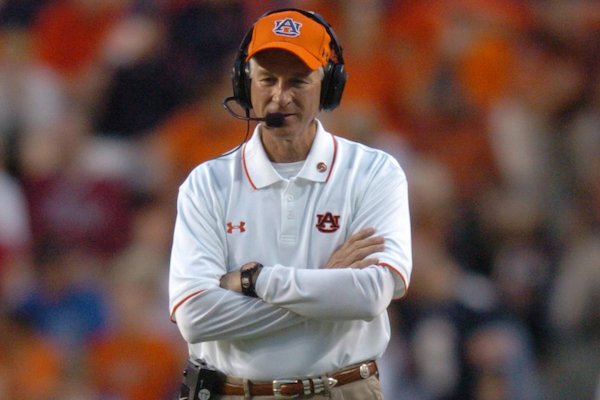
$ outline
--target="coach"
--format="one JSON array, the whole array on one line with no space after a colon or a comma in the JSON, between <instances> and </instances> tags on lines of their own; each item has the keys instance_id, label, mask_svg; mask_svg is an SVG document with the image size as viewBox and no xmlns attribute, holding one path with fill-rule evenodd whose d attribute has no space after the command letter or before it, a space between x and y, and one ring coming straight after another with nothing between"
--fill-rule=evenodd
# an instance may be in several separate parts
<instances>
[{"instance_id":1,"label":"coach","mask_svg":"<svg viewBox=\"0 0 600 400\"><path fill-rule=\"evenodd\" d=\"M199 165L180 187L170 269L170 312L189 348L190 359L213 366L221 377L210 399L290 398L382 400L376 361L385 350L391 335L387 309L391 301L405 295L411 272L410 226L405 173L390 155L329 133L316 117L320 110L333 110L340 102L346 78L341 47L328 23L316 13L286 8L259 17L242 42L233 69L233 99L260 119L250 140L232 152Z\"/></svg>"}]
</instances>

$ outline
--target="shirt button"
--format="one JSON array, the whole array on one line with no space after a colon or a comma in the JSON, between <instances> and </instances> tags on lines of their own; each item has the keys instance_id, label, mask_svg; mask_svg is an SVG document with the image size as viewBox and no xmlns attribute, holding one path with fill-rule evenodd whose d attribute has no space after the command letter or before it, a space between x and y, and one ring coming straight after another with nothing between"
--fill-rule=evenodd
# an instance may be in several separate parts
<instances>
[{"instance_id":1,"label":"shirt button","mask_svg":"<svg viewBox=\"0 0 600 400\"><path fill-rule=\"evenodd\" d=\"M294 200L294 196L292 195L288 195L287 197L287 201L288 201L290 202Z\"/></svg>"}]
</instances>

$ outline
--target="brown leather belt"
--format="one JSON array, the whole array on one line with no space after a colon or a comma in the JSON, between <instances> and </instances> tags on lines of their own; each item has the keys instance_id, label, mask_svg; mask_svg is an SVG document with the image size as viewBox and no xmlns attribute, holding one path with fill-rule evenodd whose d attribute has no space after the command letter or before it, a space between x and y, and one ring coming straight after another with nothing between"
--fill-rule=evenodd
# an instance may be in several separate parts
<instances>
[{"instance_id":1,"label":"brown leather belt","mask_svg":"<svg viewBox=\"0 0 600 400\"><path fill-rule=\"evenodd\" d=\"M338 387L362 379L366 379L373 375L378 376L378 369L375 361L368 361L321 377L288 379L280 379L269 382L254 382L246 379L243 384L231 382L228 378L220 389L220 394L251 397L256 396L274 396L277 398L296 398L302 396L308 396L324 392L335 386Z\"/></svg>"}]
</instances>

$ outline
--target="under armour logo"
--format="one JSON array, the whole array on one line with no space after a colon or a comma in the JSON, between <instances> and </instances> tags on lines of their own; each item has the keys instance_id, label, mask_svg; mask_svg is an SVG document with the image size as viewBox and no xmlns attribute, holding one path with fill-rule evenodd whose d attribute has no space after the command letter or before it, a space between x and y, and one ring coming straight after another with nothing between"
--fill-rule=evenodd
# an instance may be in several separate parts
<instances>
[{"instance_id":1,"label":"under armour logo","mask_svg":"<svg viewBox=\"0 0 600 400\"><path fill-rule=\"evenodd\" d=\"M331 233L337 231L340 227L339 223L340 215L334 215L330 212L323 214L317 214L317 222L316 226L319 231L326 233Z\"/></svg>"},{"instance_id":2,"label":"under armour logo","mask_svg":"<svg viewBox=\"0 0 600 400\"><path fill-rule=\"evenodd\" d=\"M239 230L240 234L241 233L245 232L245 222L243 221L239 221L241 222L237 225L233 225L233 223L232 222L228 222L227 225L227 233L231 234L235 230Z\"/></svg>"},{"instance_id":3,"label":"under armour logo","mask_svg":"<svg viewBox=\"0 0 600 400\"><path fill-rule=\"evenodd\" d=\"M291 37L296 37L300 35L300 28L302 25L301 23L293 20L293 19L289 17L282 20L275 20L275 26L273 32L277 35Z\"/></svg>"}]
</instances>

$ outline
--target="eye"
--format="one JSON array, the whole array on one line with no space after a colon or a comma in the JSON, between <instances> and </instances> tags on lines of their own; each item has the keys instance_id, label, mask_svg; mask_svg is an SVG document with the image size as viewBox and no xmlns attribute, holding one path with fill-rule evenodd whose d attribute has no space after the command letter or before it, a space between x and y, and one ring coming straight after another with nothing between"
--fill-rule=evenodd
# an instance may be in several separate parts
<instances>
[{"instance_id":1,"label":"eye","mask_svg":"<svg viewBox=\"0 0 600 400\"><path fill-rule=\"evenodd\" d=\"M270 85L274 84L276 80L274 77L268 76L263 76L258 79L259 82L264 85Z\"/></svg>"},{"instance_id":2,"label":"eye","mask_svg":"<svg viewBox=\"0 0 600 400\"><path fill-rule=\"evenodd\" d=\"M299 78L294 78L289 82L295 87L302 87L308 85L309 82L305 79Z\"/></svg>"}]
</instances>

